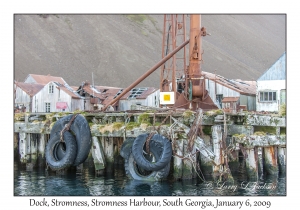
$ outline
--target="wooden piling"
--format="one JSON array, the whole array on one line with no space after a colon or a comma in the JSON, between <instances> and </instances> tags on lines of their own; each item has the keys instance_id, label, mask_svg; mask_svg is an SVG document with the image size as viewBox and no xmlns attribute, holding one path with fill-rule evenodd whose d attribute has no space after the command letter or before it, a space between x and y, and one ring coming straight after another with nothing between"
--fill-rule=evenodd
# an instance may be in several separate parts
<instances>
[{"instance_id":1,"label":"wooden piling","mask_svg":"<svg viewBox=\"0 0 300 210\"><path fill-rule=\"evenodd\" d=\"M264 174L264 168L263 163L264 163L263 159L264 159L263 151L263 147L257 147L257 151L258 161L257 159L258 163L258 176L262 178Z\"/></svg>"},{"instance_id":2,"label":"wooden piling","mask_svg":"<svg viewBox=\"0 0 300 210\"><path fill-rule=\"evenodd\" d=\"M279 173L282 174L286 174L286 148L280 147L278 147L278 159Z\"/></svg>"},{"instance_id":3,"label":"wooden piling","mask_svg":"<svg viewBox=\"0 0 300 210\"><path fill-rule=\"evenodd\" d=\"M29 163L30 157L29 153L30 149L30 141L27 140L30 139L28 134L23 132L20 132L19 135L19 147L20 161L22 164L26 164L28 161Z\"/></svg>"},{"instance_id":4,"label":"wooden piling","mask_svg":"<svg viewBox=\"0 0 300 210\"><path fill-rule=\"evenodd\" d=\"M203 149L202 152L201 151L199 156L200 168L201 172L204 176L205 177L211 177L211 176L213 172L213 165L211 160L208 155L208 154L203 155ZM207 148L211 151L213 150L212 145L212 140L210 136L206 135L203 136L203 140L206 146L207 145L208 145Z\"/></svg>"},{"instance_id":5,"label":"wooden piling","mask_svg":"<svg viewBox=\"0 0 300 210\"><path fill-rule=\"evenodd\" d=\"M113 138L111 137L102 137L101 141L101 145L102 144L105 156L106 167L105 169L106 173L113 173L114 161L114 155Z\"/></svg>"},{"instance_id":6,"label":"wooden piling","mask_svg":"<svg viewBox=\"0 0 300 210\"><path fill-rule=\"evenodd\" d=\"M178 154L174 156L173 171L173 178L176 180L182 179L183 161L181 157L183 156L183 139L177 139L176 141L175 139L174 152L176 154Z\"/></svg>"},{"instance_id":7,"label":"wooden piling","mask_svg":"<svg viewBox=\"0 0 300 210\"><path fill-rule=\"evenodd\" d=\"M45 166L46 161L45 156L45 148L47 136L44 134L39 134L37 149L37 163L39 168L44 168Z\"/></svg>"},{"instance_id":8,"label":"wooden piling","mask_svg":"<svg viewBox=\"0 0 300 210\"><path fill-rule=\"evenodd\" d=\"M266 171L267 174L272 175L278 175L278 171L277 156L277 147L273 146L269 147L264 147L264 167Z\"/></svg>"},{"instance_id":9,"label":"wooden piling","mask_svg":"<svg viewBox=\"0 0 300 210\"><path fill-rule=\"evenodd\" d=\"M92 139L92 146L91 150L94 164L95 168L95 169L96 174L103 174L103 172L105 168L106 163L105 162L105 157L102 146L97 137L95 136L93 136Z\"/></svg>"},{"instance_id":10,"label":"wooden piling","mask_svg":"<svg viewBox=\"0 0 300 210\"><path fill-rule=\"evenodd\" d=\"M215 177L219 175L219 173L223 171L222 158L222 151L221 147L222 139L222 129L220 125L216 125L212 126L212 133L213 145L213 149L215 156L214 161L215 165L213 167L213 176Z\"/></svg>"},{"instance_id":11,"label":"wooden piling","mask_svg":"<svg viewBox=\"0 0 300 210\"><path fill-rule=\"evenodd\" d=\"M38 138L38 134L29 134L30 138L30 164L31 162L30 167L32 170L35 166L36 168L37 159L38 145L37 147Z\"/></svg>"},{"instance_id":12,"label":"wooden piling","mask_svg":"<svg viewBox=\"0 0 300 210\"><path fill-rule=\"evenodd\" d=\"M183 160L182 175L182 179L192 179L193 177L193 166L192 159L193 161L191 154L193 154L189 151L188 144L188 140L184 139L186 140L183 140L183 154L184 158Z\"/></svg>"},{"instance_id":13,"label":"wooden piling","mask_svg":"<svg viewBox=\"0 0 300 210\"><path fill-rule=\"evenodd\" d=\"M251 180L257 180L258 178L258 162L257 149L253 148L251 149L246 149L246 152L247 156L245 160L246 160L246 169L247 177Z\"/></svg>"}]
</instances>

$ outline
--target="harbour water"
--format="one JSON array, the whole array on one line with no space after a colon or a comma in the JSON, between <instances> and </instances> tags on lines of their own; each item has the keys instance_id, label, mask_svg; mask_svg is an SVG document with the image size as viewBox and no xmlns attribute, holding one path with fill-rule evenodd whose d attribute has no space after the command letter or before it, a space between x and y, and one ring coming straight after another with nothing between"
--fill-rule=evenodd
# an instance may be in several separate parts
<instances>
[{"instance_id":1,"label":"harbour water","mask_svg":"<svg viewBox=\"0 0 300 210\"><path fill-rule=\"evenodd\" d=\"M14 196L286 196L286 176L263 176L257 181L248 181L246 177L242 174L234 177L234 183L220 182L209 180L204 181L200 179L178 181L146 182L142 181L130 180L126 177L125 172L122 168L115 168L113 175L96 175L93 171L85 170L81 173L68 173L64 175L58 175L50 173L45 170L40 169L29 171L22 169L15 162L14 171Z\"/></svg>"}]
</instances>

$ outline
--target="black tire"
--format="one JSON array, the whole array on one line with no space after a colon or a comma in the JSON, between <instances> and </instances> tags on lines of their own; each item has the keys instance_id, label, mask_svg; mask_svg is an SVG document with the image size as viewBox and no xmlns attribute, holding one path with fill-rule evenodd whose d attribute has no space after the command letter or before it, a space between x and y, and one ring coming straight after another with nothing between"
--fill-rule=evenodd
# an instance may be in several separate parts
<instances>
[{"instance_id":1,"label":"black tire","mask_svg":"<svg viewBox=\"0 0 300 210\"><path fill-rule=\"evenodd\" d=\"M87 121L83 116L79 114L75 119L71 125L70 129L75 136L76 137L77 147L77 153L73 166L77 166L82 163L86 160L90 151L92 143L91 134L89 125ZM69 122L73 116L74 115L69 115L60 119L56 122L51 130L50 136L53 135L59 135L61 131Z\"/></svg>"},{"instance_id":2,"label":"black tire","mask_svg":"<svg viewBox=\"0 0 300 210\"><path fill-rule=\"evenodd\" d=\"M125 160L125 171L127 176L131 179L145 181L159 181L164 179L168 176L170 169L170 162L164 167L162 169L155 171L149 171L142 168L137 164L133 156L133 152L130 152L129 156ZM162 154L163 150L161 146L154 141L150 141L150 155L145 155L145 159L148 161L154 160L154 161L160 158Z\"/></svg>"},{"instance_id":3,"label":"black tire","mask_svg":"<svg viewBox=\"0 0 300 210\"><path fill-rule=\"evenodd\" d=\"M74 137L70 132L66 131L64 134L64 143L60 142L60 135L55 134L51 137L46 146L45 156L48 164L51 169L56 171L57 170L66 169L73 165L73 163L76 157L77 151L77 145L76 141ZM60 145L61 145L65 144L65 150L63 156L60 155L62 154L57 154L57 150Z\"/></svg>"},{"instance_id":4,"label":"black tire","mask_svg":"<svg viewBox=\"0 0 300 210\"><path fill-rule=\"evenodd\" d=\"M160 156L156 157L155 156L156 162L150 162L144 155L144 148L146 140L147 140L148 134L140 134L135 140L132 146L132 154L137 164L140 167L146 170L151 171L157 171L164 168L170 162L172 155L172 148L171 144L169 140L163 136L158 134L154 134L150 141L150 151L154 154L155 150L162 148L162 149L161 153L159 150Z\"/></svg>"}]
</instances>

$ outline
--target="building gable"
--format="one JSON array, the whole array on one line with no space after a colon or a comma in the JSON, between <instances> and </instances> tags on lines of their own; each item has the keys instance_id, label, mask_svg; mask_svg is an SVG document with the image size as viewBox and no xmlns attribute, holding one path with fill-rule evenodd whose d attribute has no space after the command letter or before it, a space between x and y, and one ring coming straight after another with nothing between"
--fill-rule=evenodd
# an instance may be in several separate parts
<instances>
[{"instance_id":1,"label":"building gable","mask_svg":"<svg viewBox=\"0 0 300 210\"><path fill-rule=\"evenodd\" d=\"M256 81L274 80L286 80L286 53L284 53L267 71Z\"/></svg>"}]
</instances>

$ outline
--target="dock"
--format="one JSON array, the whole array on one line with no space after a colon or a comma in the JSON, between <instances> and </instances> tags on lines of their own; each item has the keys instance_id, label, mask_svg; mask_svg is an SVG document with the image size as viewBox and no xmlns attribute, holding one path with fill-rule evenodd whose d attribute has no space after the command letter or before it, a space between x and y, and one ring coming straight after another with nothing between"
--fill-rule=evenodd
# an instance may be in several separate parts
<instances>
[{"instance_id":1,"label":"dock","mask_svg":"<svg viewBox=\"0 0 300 210\"><path fill-rule=\"evenodd\" d=\"M124 166L129 156L126 151L131 151L131 145L137 137L143 134L158 134L169 140L172 146L172 156L168 167L170 167L167 176L174 180L178 180L209 177L220 180L231 180L233 174L241 173L242 169L250 180L256 180L264 174L275 175L286 173L286 118L277 114L265 114L243 111L235 113L227 113L221 110L204 111L200 109L196 111L186 110L144 110L138 109L125 112L86 112L82 111L75 113L14 113L14 157L18 159L23 167L30 171L39 168L44 168L50 171L45 156L45 148L50 136L51 130L55 123L65 116L72 114L82 115L87 121L91 132L91 147L88 157L85 162L76 167L77 172L87 167L95 172L96 176L113 173L115 165ZM55 171L59 173L68 171Z\"/></svg>"}]
</instances>

